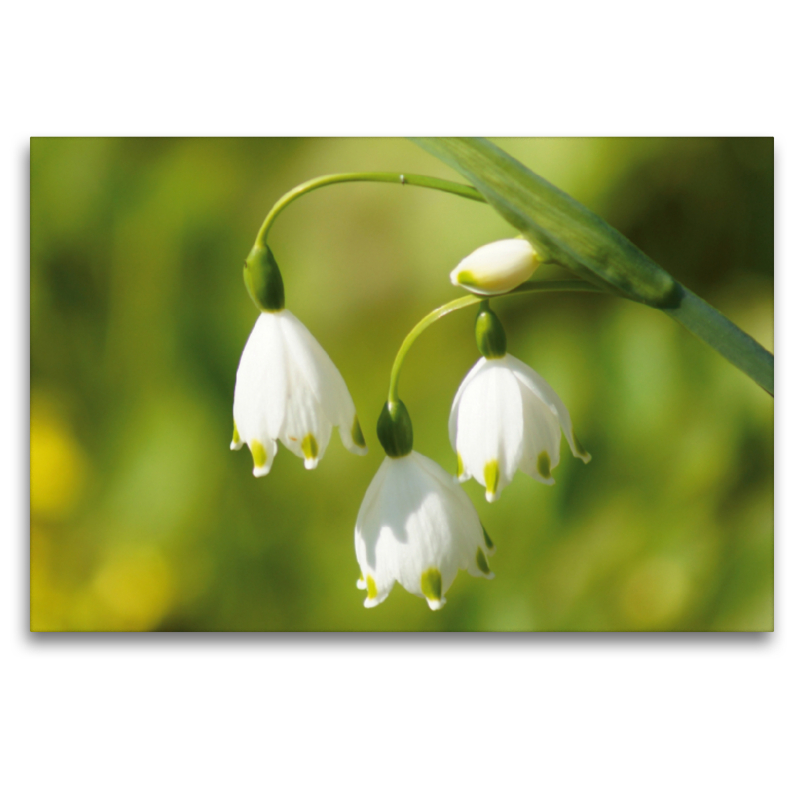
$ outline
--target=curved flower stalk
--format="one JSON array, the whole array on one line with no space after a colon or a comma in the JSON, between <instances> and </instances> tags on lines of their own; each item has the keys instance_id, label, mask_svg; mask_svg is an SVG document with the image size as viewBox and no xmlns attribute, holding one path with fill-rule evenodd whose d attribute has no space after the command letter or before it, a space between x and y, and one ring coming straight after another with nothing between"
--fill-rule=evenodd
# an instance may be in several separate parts
<instances>
[{"instance_id":1,"label":"curved flower stalk","mask_svg":"<svg viewBox=\"0 0 800 800\"><path fill-rule=\"evenodd\" d=\"M231 449L239 450L247 442L254 461L253 475L260 477L270 471L279 440L289 450L303 459L306 470L315 468L325 453L334 426L338 426L343 445L353 453L365 454L367 450L351 396L341 375L325 351L304 325L289 311L283 308L283 290L276 264L267 248L265 255L251 253L245 268L245 278L248 288L261 311L243 351L236 377L233 408L234 426Z\"/></svg>"},{"instance_id":2,"label":"curved flower stalk","mask_svg":"<svg viewBox=\"0 0 800 800\"><path fill-rule=\"evenodd\" d=\"M588 463L591 458L576 438L567 408L546 380L528 366L506 352L505 334L499 319L484 303L476 321L476 336L482 356L461 383L453 402L449 420L449 438L458 460L458 477L462 482L474 477L486 490L486 501L494 502L519 469L542 483L553 485L552 470L559 464L562 429L574 456Z\"/></svg>"},{"instance_id":3,"label":"curved flower stalk","mask_svg":"<svg viewBox=\"0 0 800 800\"><path fill-rule=\"evenodd\" d=\"M355 530L356 557L362 572L357 587L368 592L364 604L368 608L376 606L386 598L397 581L411 594L425 598L430 608L436 611L446 603L445 595L461 568L478 577L494 578L486 557L494 552L494 546L482 526L475 508L455 478L434 462L412 449L413 438L410 419L400 400L386 406L379 422L379 436L387 455L367 490L358 515Z\"/></svg>"}]
</instances>

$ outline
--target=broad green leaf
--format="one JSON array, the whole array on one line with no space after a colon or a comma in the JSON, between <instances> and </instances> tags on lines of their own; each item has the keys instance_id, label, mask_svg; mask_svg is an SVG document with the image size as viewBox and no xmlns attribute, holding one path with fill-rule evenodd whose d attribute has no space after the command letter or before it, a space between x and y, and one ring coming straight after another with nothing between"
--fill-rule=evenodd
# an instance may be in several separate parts
<instances>
[{"instance_id":1,"label":"broad green leaf","mask_svg":"<svg viewBox=\"0 0 800 800\"><path fill-rule=\"evenodd\" d=\"M774 357L751 337L677 281L619 232L598 216L486 140L461 138L416 138L415 142L468 179L493 208L528 239L545 261L553 261L567 267L583 278L611 292L664 311L714 348L772 395L774 378Z\"/></svg>"}]
</instances>

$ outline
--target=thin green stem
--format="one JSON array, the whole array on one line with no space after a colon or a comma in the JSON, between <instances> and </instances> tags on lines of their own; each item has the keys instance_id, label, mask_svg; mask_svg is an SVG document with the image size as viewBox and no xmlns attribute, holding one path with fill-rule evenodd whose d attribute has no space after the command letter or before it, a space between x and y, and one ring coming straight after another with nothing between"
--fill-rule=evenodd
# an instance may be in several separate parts
<instances>
[{"instance_id":1,"label":"thin green stem","mask_svg":"<svg viewBox=\"0 0 800 800\"><path fill-rule=\"evenodd\" d=\"M404 359L414 342L424 330L438 320L454 311L488 301L486 297L474 295L467 295L449 302L440 307L433 310L418 322L405 338L397 354L391 372L388 399L391 404L399 400L398 387L399 375ZM604 289L583 280L562 280L560 281L530 281L522 284L506 294L493 296L492 299L497 300L517 294L534 292L567 291L606 293Z\"/></svg>"},{"instance_id":2,"label":"thin green stem","mask_svg":"<svg viewBox=\"0 0 800 800\"><path fill-rule=\"evenodd\" d=\"M316 178L299 185L282 196L275 204L266 217L257 235L256 245L265 246L268 232L279 214L296 199L316 189L340 183L355 182L378 182L417 186L449 193L485 203L485 199L477 190L470 186L427 176L389 172L366 172L362 173L347 173L327 175Z\"/></svg>"}]
</instances>

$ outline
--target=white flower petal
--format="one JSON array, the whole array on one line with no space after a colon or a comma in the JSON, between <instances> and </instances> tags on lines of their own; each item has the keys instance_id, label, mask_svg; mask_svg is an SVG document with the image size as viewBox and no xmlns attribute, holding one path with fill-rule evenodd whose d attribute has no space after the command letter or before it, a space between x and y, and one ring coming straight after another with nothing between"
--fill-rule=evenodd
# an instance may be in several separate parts
<instances>
[{"instance_id":1,"label":"white flower petal","mask_svg":"<svg viewBox=\"0 0 800 800\"><path fill-rule=\"evenodd\" d=\"M248 442L254 464L253 473L254 477L260 477L269 473L277 450L277 443L270 439L261 441L254 439Z\"/></svg>"},{"instance_id":2,"label":"white flower petal","mask_svg":"<svg viewBox=\"0 0 800 800\"><path fill-rule=\"evenodd\" d=\"M372 480L367 490L358 513L356 524L356 544L357 550L359 545L359 531L363 531L368 518L380 515L380 511L376 507L378 504L383 490L383 486L390 469L392 459L385 457ZM360 564L362 560L361 557L358 558ZM374 568L374 559L372 559L372 565Z\"/></svg>"},{"instance_id":3,"label":"white flower petal","mask_svg":"<svg viewBox=\"0 0 800 800\"><path fill-rule=\"evenodd\" d=\"M559 464L560 456L561 430L558 418L547 405L524 384L521 384L521 391L523 410L523 422L525 441L522 457L519 464L519 469L540 482L551 485L555 482L550 471Z\"/></svg>"},{"instance_id":4,"label":"white flower petal","mask_svg":"<svg viewBox=\"0 0 800 800\"><path fill-rule=\"evenodd\" d=\"M457 416L456 451L463 465L464 473L472 476L486 488L486 498L491 502L498 498L504 487L511 481L521 459L523 450L523 423L522 402L519 384L501 358L488 360L484 368L476 372L468 381L461 396Z\"/></svg>"},{"instance_id":5,"label":"white flower petal","mask_svg":"<svg viewBox=\"0 0 800 800\"><path fill-rule=\"evenodd\" d=\"M449 420L449 435L452 448L456 452L456 435L458 410L462 396L466 387L476 375L484 369L488 362L486 358L481 357L472 368L462 382L458 389L452 405Z\"/></svg>"},{"instance_id":6,"label":"white flower petal","mask_svg":"<svg viewBox=\"0 0 800 800\"><path fill-rule=\"evenodd\" d=\"M332 427L326 416L322 414L319 404L313 394L305 387L291 380L291 401L287 406L287 412L280 438L281 442L293 453L304 460L304 464L307 469L314 469L323 456L330 440Z\"/></svg>"},{"instance_id":7,"label":"white flower petal","mask_svg":"<svg viewBox=\"0 0 800 800\"><path fill-rule=\"evenodd\" d=\"M233 415L241 440L246 442L255 441L277 440L285 417L288 378L282 337L275 314L261 313L258 318L242 353L235 386Z\"/></svg>"},{"instance_id":8,"label":"white flower petal","mask_svg":"<svg viewBox=\"0 0 800 800\"><path fill-rule=\"evenodd\" d=\"M323 413L333 426L339 426L340 436L346 448L358 454L366 453L366 447L354 441L354 430L357 423L355 406L342 376L328 355L306 327L287 310L284 325L284 331L293 362L298 370L302 374L306 385L314 394ZM357 436L361 434L359 426Z\"/></svg>"},{"instance_id":9,"label":"white flower petal","mask_svg":"<svg viewBox=\"0 0 800 800\"><path fill-rule=\"evenodd\" d=\"M507 354L509 365L521 383L525 385L547 405L558 418L573 455L587 463L591 460L591 457L580 444L574 434L573 427L570 415L566 407L549 383L525 363Z\"/></svg>"}]
</instances>

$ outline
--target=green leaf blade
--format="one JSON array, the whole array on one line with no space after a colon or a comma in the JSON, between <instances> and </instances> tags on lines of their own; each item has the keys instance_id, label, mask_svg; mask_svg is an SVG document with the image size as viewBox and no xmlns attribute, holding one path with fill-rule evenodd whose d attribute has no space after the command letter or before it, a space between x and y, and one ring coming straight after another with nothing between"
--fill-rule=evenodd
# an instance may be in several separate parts
<instances>
[{"instance_id":1,"label":"green leaf blade","mask_svg":"<svg viewBox=\"0 0 800 800\"><path fill-rule=\"evenodd\" d=\"M774 356L723 315L682 285L619 232L587 208L527 168L495 145L483 139L459 138L414 138L414 142L468 179L496 211L527 238L545 260L558 262L593 284L613 293L662 310L712 347L772 395L774 391Z\"/></svg>"}]
</instances>

